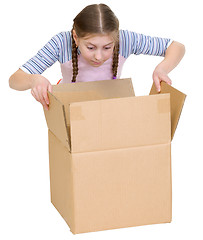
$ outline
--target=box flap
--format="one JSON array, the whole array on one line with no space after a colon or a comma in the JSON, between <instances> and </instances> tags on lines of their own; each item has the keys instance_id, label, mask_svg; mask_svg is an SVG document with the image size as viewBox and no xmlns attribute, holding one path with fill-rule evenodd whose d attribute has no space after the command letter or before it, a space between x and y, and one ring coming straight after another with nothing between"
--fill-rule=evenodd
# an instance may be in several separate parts
<instances>
[{"instance_id":1,"label":"box flap","mask_svg":"<svg viewBox=\"0 0 203 240\"><path fill-rule=\"evenodd\" d=\"M71 142L70 135L70 123L69 104L73 102L78 102L111 98L123 97L134 96L134 91L131 79L117 79L115 80L92 81L90 82L80 82L63 84L55 85L53 87L53 92L49 93L49 97L50 101L49 111L45 111L45 115L47 122L48 127L59 139L61 141L67 146L70 151Z\"/></svg>"},{"instance_id":2,"label":"box flap","mask_svg":"<svg viewBox=\"0 0 203 240\"><path fill-rule=\"evenodd\" d=\"M49 92L48 93L48 94L50 102L49 106L49 110L44 110L45 117L46 119L47 125L50 131L67 147L69 147L68 148L70 152L70 143L68 135L68 130L66 122L65 111L64 106L54 95Z\"/></svg>"},{"instance_id":3,"label":"box flap","mask_svg":"<svg viewBox=\"0 0 203 240\"><path fill-rule=\"evenodd\" d=\"M53 93L56 98L61 102L63 103L65 110L66 122L69 130L70 124L69 108L69 104L73 102L80 102L85 101L98 100L103 99L103 98L100 93L99 93L96 91L63 91L59 92L55 92Z\"/></svg>"},{"instance_id":4,"label":"box flap","mask_svg":"<svg viewBox=\"0 0 203 240\"><path fill-rule=\"evenodd\" d=\"M170 93L171 109L171 139L173 139L178 123L181 113L184 103L186 96L185 94L179 91L166 83L162 81L161 84L161 92L159 93ZM155 87L155 84L153 83L150 93L150 95L153 94L158 94Z\"/></svg>"},{"instance_id":5,"label":"box flap","mask_svg":"<svg viewBox=\"0 0 203 240\"><path fill-rule=\"evenodd\" d=\"M105 80L99 81L83 82L69 83L54 85L53 88L53 93L59 92L60 95L63 92L67 93L72 92L91 92L95 91L101 95L103 99L108 98L122 97L135 96L134 91L131 79L127 78L128 79L123 79ZM75 98L74 101L76 100Z\"/></svg>"},{"instance_id":6,"label":"box flap","mask_svg":"<svg viewBox=\"0 0 203 240\"><path fill-rule=\"evenodd\" d=\"M62 102L65 108L66 120L69 128L70 123L69 118L70 120L69 113L69 104L73 102L78 102L104 99L120 97L124 97L135 96L134 91L131 79L127 79L106 80L100 81L84 82L68 83L56 85L53 86L53 93L56 98L61 102Z\"/></svg>"},{"instance_id":7,"label":"box flap","mask_svg":"<svg viewBox=\"0 0 203 240\"><path fill-rule=\"evenodd\" d=\"M94 101L79 102L70 104L70 123L71 145L71 152L82 152L104 150L140 146L166 143L170 143L171 139L170 110L170 94L162 94L160 95L137 97L132 97L109 99Z\"/></svg>"}]
</instances>

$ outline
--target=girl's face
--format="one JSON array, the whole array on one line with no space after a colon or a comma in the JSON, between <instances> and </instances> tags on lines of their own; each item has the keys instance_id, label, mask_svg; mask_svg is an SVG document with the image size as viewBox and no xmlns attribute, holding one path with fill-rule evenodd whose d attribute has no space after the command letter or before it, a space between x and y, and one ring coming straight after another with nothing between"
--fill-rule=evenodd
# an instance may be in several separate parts
<instances>
[{"instance_id":1,"label":"girl's face","mask_svg":"<svg viewBox=\"0 0 203 240\"><path fill-rule=\"evenodd\" d=\"M76 44L79 48L82 55L85 59L91 66L98 67L100 66L107 60L112 56L114 47L114 41L112 36L104 34L96 35L91 35L87 37L83 38L78 38L74 30L73 31L73 36Z\"/></svg>"}]
</instances>

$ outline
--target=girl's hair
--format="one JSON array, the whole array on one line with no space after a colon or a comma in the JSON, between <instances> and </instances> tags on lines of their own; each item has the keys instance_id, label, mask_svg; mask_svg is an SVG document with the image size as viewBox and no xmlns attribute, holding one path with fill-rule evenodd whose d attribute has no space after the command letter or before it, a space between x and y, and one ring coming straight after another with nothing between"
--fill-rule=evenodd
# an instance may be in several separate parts
<instances>
[{"instance_id":1,"label":"girl's hair","mask_svg":"<svg viewBox=\"0 0 203 240\"><path fill-rule=\"evenodd\" d=\"M117 18L110 8L107 5L103 4L94 4L86 7L77 15L73 21L72 38L72 59L73 73L72 82L75 82L78 72L78 48L73 37L73 31L74 29L76 33L79 38L85 37L92 34L111 34L114 39L115 43L114 49L113 52L113 57L112 70L113 76L111 76L115 79L117 74L119 50L119 22Z\"/></svg>"}]
</instances>

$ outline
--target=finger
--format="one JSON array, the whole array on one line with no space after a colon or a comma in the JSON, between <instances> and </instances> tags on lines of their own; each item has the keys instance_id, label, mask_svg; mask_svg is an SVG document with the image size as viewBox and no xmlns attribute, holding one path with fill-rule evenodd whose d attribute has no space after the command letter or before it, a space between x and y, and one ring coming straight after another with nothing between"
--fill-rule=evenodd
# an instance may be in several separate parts
<instances>
[{"instance_id":1,"label":"finger","mask_svg":"<svg viewBox=\"0 0 203 240\"><path fill-rule=\"evenodd\" d=\"M40 102L41 98L40 100L40 93L37 89L33 89L33 91L36 97L36 100Z\"/></svg>"},{"instance_id":2,"label":"finger","mask_svg":"<svg viewBox=\"0 0 203 240\"><path fill-rule=\"evenodd\" d=\"M50 83L48 86L48 91L52 93L53 89L52 85Z\"/></svg>"},{"instance_id":3,"label":"finger","mask_svg":"<svg viewBox=\"0 0 203 240\"><path fill-rule=\"evenodd\" d=\"M34 97L35 95L35 99L40 102L43 106L44 107L46 108L44 109L48 109L48 107L41 92L40 91L36 89L32 89L32 93Z\"/></svg>"},{"instance_id":4,"label":"finger","mask_svg":"<svg viewBox=\"0 0 203 240\"><path fill-rule=\"evenodd\" d=\"M48 110L48 107L43 95L43 91L42 87L38 86L39 87L35 88L32 90L35 96L36 96L36 100L40 102L46 110L47 108Z\"/></svg>"},{"instance_id":5,"label":"finger","mask_svg":"<svg viewBox=\"0 0 203 240\"><path fill-rule=\"evenodd\" d=\"M172 85L172 82L170 78L166 75L166 76L163 77L162 80L163 81L170 85Z\"/></svg>"},{"instance_id":6,"label":"finger","mask_svg":"<svg viewBox=\"0 0 203 240\"><path fill-rule=\"evenodd\" d=\"M32 96L36 99L35 100L39 101L39 99L36 94L32 89L31 92Z\"/></svg>"},{"instance_id":7,"label":"finger","mask_svg":"<svg viewBox=\"0 0 203 240\"><path fill-rule=\"evenodd\" d=\"M48 92L45 92L44 95L45 100L47 104L48 106L50 102L49 103L49 99ZM53 88L51 84L49 84L48 87L48 91L51 92L53 91Z\"/></svg>"},{"instance_id":8,"label":"finger","mask_svg":"<svg viewBox=\"0 0 203 240\"><path fill-rule=\"evenodd\" d=\"M48 106L45 99L43 94L41 95L40 96L40 102L46 110L48 110Z\"/></svg>"},{"instance_id":9,"label":"finger","mask_svg":"<svg viewBox=\"0 0 203 240\"><path fill-rule=\"evenodd\" d=\"M43 92L43 98L48 106L49 104L49 100L47 91Z\"/></svg>"},{"instance_id":10,"label":"finger","mask_svg":"<svg viewBox=\"0 0 203 240\"><path fill-rule=\"evenodd\" d=\"M154 77L153 81L154 80L155 87L157 92L160 92L161 91L160 82L159 78L158 77Z\"/></svg>"}]
</instances>

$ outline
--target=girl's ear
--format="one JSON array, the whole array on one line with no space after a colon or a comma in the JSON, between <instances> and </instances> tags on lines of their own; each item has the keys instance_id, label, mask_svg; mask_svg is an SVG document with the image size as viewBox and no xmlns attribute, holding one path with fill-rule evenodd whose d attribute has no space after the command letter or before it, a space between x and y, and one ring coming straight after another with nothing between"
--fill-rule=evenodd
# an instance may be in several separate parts
<instances>
[{"instance_id":1,"label":"girl's ear","mask_svg":"<svg viewBox=\"0 0 203 240\"><path fill-rule=\"evenodd\" d=\"M74 29L73 28L73 32L72 32L74 40L75 40L76 46L80 45L79 44L78 36L77 35Z\"/></svg>"}]
</instances>

